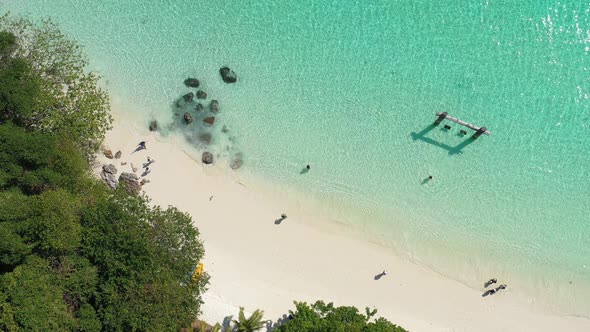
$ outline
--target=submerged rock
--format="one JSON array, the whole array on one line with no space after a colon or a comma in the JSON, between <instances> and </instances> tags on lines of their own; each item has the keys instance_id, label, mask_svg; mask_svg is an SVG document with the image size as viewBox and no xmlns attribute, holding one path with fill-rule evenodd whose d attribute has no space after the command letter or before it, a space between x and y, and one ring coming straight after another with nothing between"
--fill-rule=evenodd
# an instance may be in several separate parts
<instances>
[{"instance_id":1,"label":"submerged rock","mask_svg":"<svg viewBox=\"0 0 590 332\"><path fill-rule=\"evenodd\" d=\"M122 155L122 153L119 149L119 151L117 151L114 157L117 159L120 159Z\"/></svg>"},{"instance_id":2,"label":"submerged rock","mask_svg":"<svg viewBox=\"0 0 590 332\"><path fill-rule=\"evenodd\" d=\"M203 163L208 164L212 164L213 162L213 156L210 152L206 151L202 153L202 159Z\"/></svg>"},{"instance_id":3,"label":"submerged rock","mask_svg":"<svg viewBox=\"0 0 590 332\"><path fill-rule=\"evenodd\" d=\"M104 151L104 156L110 159L113 159L113 154L111 150L109 149L108 149Z\"/></svg>"},{"instance_id":4,"label":"submerged rock","mask_svg":"<svg viewBox=\"0 0 590 332\"><path fill-rule=\"evenodd\" d=\"M191 115L187 112L185 112L183 118L186 124L189 124L193 122L193 119Z\"/></svg>"},{"instance_id":5,"label":"submerged rock","mask_svg":"<svg viewBox=\"0 0 590 332\"><path fill-rule=\"evenodd\" d=\"M202 90L198 90L196 94L197 99L207 99L207 93Z\"/></svg>"},{"instance_id":6,"label":"submerged rock","mask_svg":"<svg viewBox=\"0 0 590 332\"><path fill-rule=\"evenodd\" d=\"M198 103L195 108L195 111L200 112L201 112L205 109L204 108L203 104L199 103Z\"/></svg>"},{"instance_id":7,"label":"submerged rock","mask_svg":"<svg viewBox=\"0 0 590 332\"><path fill-rule=\"evenodd\" d=\"M212 134L210 133L204 133L199 136L199 141L202 143L206 144L210 144L212 139Z\"/></svg>"},{"instance_id":8,"label":"submerged rock","mask_svg":"<svg viewBox=\"0 0 590 332\"><path fill-rule=\"evenodd\" d=\"M192 87L195 88L199 87L200 83L198 79L194 78L188 78L184 80L184 84L188 87Z\"/></svg>"},{"instance_id":9,"label":"submerged rock","mask_svg":"<svg viewBox=\"0 0 590 332\"><path fill-rule=\"evenodd\" d=\"M229 68L227 67L224 67L220 68L220 74L222 78L222 80L226 83L235 83L237 80L237 76L235 72Z\"/></svg>"},{"instance_id":10,"label":"submerged rock","mask_svg":"<svg viewBox=\"0 0 590 332\"><path fill-rule=\"evenodd\" d=\"M217 100L211 100L211 102L209 106L211 112L215 114L216 113L219 111L219 104Z\"/></svg>"},{"instance_id":11,"label":"submerged rock","mask_svg":"<svg viewBox=\"0 0 590 332\"><path fill-rule=\"evenodd\" d=\"M188 93L183 96L183 100L186 102L191 102L194 98L194 93L190 92L191 93Z\"/></svg>"},{"instance_id":12,"label":"submerged rock","mask_svg":"<svg viewBox=\"0 0 590 332\"><path fill-rule=\"evenodd\" d=\"M102 170L100 174L101 179L112 189L116 189L117 185L117 181L115 176L117 172L115 165L111 164L107 164L109 165L103 165Z\"/></svg>"},{"instance_id":13,"label":"submerged rock","mask_svg":"<svg viewBox=\"0 0 590 332\"><path fill-rule=\"evenodd\" d=\"M230 163L230 167L235 170L240 168L243 164L243 154L241 153L236 153L234 156L234 157Z\"/></svg>"},{"instance_id":14,"label":"submerged rock","mask_svg":"<svg viewBox=\"0 0 590 332\"><path fill-rule=\"evenodd\" d=\"M154 120L150 122L149 127L149 131L154 132L152 131L157 131L158 129L158 124L156 120Z\"/></svg>"},{"instance_id":15,"label":"submerged rock","mask_svg":"<svg viewBox=\"0 0 590 332\"><path fill-rule=\"evenodd\" d=\"M210 116L203 119L203 121L204 123L209 125L213 125L215 121L215 117L214 116Z\"/></svg>"},{"instance_id":16,"label":"submerged rock","mask_svg":"<svg viewBox=\"0 0 590 332\"><path fill-rule=\"evenodd\" d=\"M140 193L141 189L141 185L139 182L139 177L135 174L126 172L122 172L119 178L119 185L123 186L123 188L129 192L129 193L137 195Z\"/></svg>"}]
</instances>

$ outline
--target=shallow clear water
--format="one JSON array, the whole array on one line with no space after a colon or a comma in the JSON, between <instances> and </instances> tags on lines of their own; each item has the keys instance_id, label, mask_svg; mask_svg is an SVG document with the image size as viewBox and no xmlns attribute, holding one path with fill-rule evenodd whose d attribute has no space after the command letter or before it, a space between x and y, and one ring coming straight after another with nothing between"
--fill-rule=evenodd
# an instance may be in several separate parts
<instances>
[{"instance_id":1,"label":"shallow clear water","mask_svg":"<svg viewBox=\"0 0 590 332\"><path fill-rule=\"evenodd\" d=\"M84 45L91 56L92 67L103 75L111 92L126 101L130 111L145 113L145 118L171 122L171 102L188 91L181 83L188 76L200 77L204 89L222 105L218 120L229 128L246 160L243 175L271 182L275 190L301 202L316 201L318 213L355 226L402 253L445 274L475 286L488 276L496 276L527 292L529 297L548 300L570 314L590 315L590 177L590 4L579 1L535 1L534 5L519 1L310 1L240 2L172 0L139 1L3 0L0 10L37 17L52 17ZM451 131L429 127L438 110L488 128L492 134L473 141L459 135L460 126L450 122ZM221 65L230 65L239 75L239 83L229 86L220 81L218 70ZM308 162L313 167L310 173L299 174ZM431 182L422 181L429 175L435 176Z\"/></svg>"}]
</instances>

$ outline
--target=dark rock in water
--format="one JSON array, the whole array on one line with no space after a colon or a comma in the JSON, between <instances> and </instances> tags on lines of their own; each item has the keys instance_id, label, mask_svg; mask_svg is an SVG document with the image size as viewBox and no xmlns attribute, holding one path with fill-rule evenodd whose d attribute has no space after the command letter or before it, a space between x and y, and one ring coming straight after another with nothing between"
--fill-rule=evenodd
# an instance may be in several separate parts
<instances>
[{"instance_id":1,"label":"dark rock in water","mask_svg":"<svg viewBox=\"0 0 590 332\"><path fill-rule=\"evenodd\" d=\"M101 179L112 189L116 189L117 185L117 181L115 177L117 170L115 166L116 165L110 164L108 165L104 165L100 174Z\"/></svg>"},{"instance_id":2,"label":"dark rock in water","mask_svg":"<svg viewBox=\"0 0 590 332\"><path fill-rule=\"evenodd\" d=\"M184 101L186 102L190 102L192 101L194 97L194 93L191 92L186 94L183 97Z\"/></svg>"},{"instance_id":3,"label":"dark rock in water","mask_svg":"<svg viewBox=\"0 0 590 332\"><path fill-rule=\"evenodd\" d=\"M209 116L211 117L207 117L203 119L203 122L209 125L213 125L215 121L215 117L213 116Z\"/></svg>"},{"instance_id":4,"label":"dark rock in water","mask_svg":"<svg viewBox=\"0 0 590 332\"><path fill-rule=\"evenodd\" d=\"M216 113L219 111L219 104L217 100L212 100L209 106L211 112L215 114Z\"/></svg>"},{"instance_id":5,"label":"dark rock in water","mask_svg":"<svg viewBox=\"0 0 590 332\"><path fill-rule=\"evenodd\" d=\"M200 83L198 79L194 78L186 78L188 79L184 80L184 84L188 87L192 87L195 88L199 87Z\"/></svg>"},{"instance_id":6,"label":"dark rock in water","mask_svg":"<svg viewBox=\"0 0 590 332\"><path fill-rule=\"evenodd\" d=\"M230 167L235 170L235 169L239 169L243 164L243 157L242 153L236 153L230 164Z\"/></svg>"},{"instance_id":7,"label":"dark rock in water","mask_svg":"<svg viewBox=\"0 0 590 332\"><path fill-rule=\"evenodd\" d=\"M204 133L199 136L199 140L201 143L210 144L212 139L212 137L211 133Z\"/></svg>"},{"instance_id":8,"label":"dark rock in water","mask_svg":"<svg viewBox=\"0 0 590 332\"><path fill-rule=\"evenodd\" d=\"M149 131L157 131L158 129L158 125L157 121L154 120L150 122L149 127Z\"/></svg>"},{"instance_id":9,"label":"dark rock in water","mask_svg":"<svg viewBox=\"0 0 590 332\"><path fill-rule=\"evenodd\" d=\"M235 72L229 68L227 67L224 67L220 68L220 74L222 78L222 80L226 83L235 83L237 80L237 76Z\"/></svg>"},{"instance_id":10,"label":"dark rock in water","mask_svg":"<svg viewBox=\"0 0 590 332\"><path fill-rule=\"evenodd\" d=\"M187 112L185 112L183 118L186 124L188 124L192 123L193 119L191 115Z\"/></svg>"},{"instance_id":11,"label":"dark rock in water","mask_svg":"<svg viewBox=\"0 0 590 332\"><path fill-rule=\"evenodd\" d=\"M207 93L202 90L198 90L196 94L197 99L207 99Z\"/></svg>"},{"instance_id":12,"label":"dark rock in water","mask_svg":"<svg viewBox=\"0 0 590 332\"><path fill-rule=\"evenodd\" d=\"M202 159L203 163L208 164L212 164L213 162L213 156L210 152L205 151L202 155Z\"/></svg>"},{"instance_id":13,"label":"dark rock in water","mask_svg":"<svg viewBox=\"0 0 590 332\"><path fill-rule=\"evenodd\" d=\"M120 159L122 155L122 153L120 150L116 152L114 157L117 159Z\"/></svg>"},{"instance_id":14,"label":"dark rock in water","mask_svg":"<svg viewBox=\"0 0 590 332\"><path fill-rule=\"evenodd\" d=\"M198 103L195 108L195 111L200 112L202 112L204 110L204 106L200 103Z\"/></svg>"},{"instance_id":15,"label":"dark rock in water","mask_svg":"<svg viewBox=\"0 0 590 332\"><path fill-rule=\"evenodd\" d=\"M113 154L111 150L109 149L107 150L105 150L104 153L105 157L110 158L108 159L113 159Z\"/></svg>"},{"instance_id":16,"label":"dark rock in water","mask_svg":"<svg viewBox=\"0 0 590 332\"><path fill-rule=\"evenodd\" d=\"M119 184L123 186L123 188L127 190L129 193L137 195L140 193L141 189L141 185L139 181L139 177L135 174L126 172L121 173L121 174L119 178Z\"/></svg>"}]
</instances>

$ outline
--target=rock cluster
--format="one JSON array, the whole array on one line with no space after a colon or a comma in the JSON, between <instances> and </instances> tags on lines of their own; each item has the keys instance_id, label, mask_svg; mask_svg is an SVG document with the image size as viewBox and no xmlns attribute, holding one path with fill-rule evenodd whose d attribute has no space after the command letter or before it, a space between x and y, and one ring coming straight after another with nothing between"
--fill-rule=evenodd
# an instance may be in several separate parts
<instances>
[{"instance_id":1,"label":"rock cluster","mask_svg":"<svg viewBox=\"0 0 590 332\"><path fill-rule=\"evenodd\" d=\"M228 157L231 169L239 169L243 164L243 155L235 150L233 146L235 137L231 136L225 125L219 128L220 116L220 104L218 100L212 98L208 103L204 102L211 97L202 89L202 83L198 78L190 77L183 82L186 87L194 88L194 90L186 93L178 98L173 104L174 121L171 125L169 129L182 131L185 135L186 139L202 150L202 161L205 165L214 163L214 156L218 158ZM224 82L229 83L235 83L237 80L237 76L234 71L227 67L220 68L220 74ZM157 128L157 122L154 127ZM150 123L150 131L152 127Z\"/></svg>"}]
</instances>

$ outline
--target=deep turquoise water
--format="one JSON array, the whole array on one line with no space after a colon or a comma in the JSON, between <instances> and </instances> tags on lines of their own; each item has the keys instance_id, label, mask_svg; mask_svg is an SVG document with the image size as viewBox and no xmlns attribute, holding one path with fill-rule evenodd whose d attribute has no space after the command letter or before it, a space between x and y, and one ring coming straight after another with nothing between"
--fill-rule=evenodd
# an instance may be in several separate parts
<instances>
[{"instance_id":1,"label":"deep turquoise water","mask_svg":"<svg viewBox=\"0 0 590 332\"><path fill-rule=\"evenodd\" d=\"M132 111L163 122L171 121L171 102L188 91L181 83L188 75L201 78L205 90L222 104L218 121L226 125L234 137L233 149L243 151L246 161L242 175L271 182L275 190L294 200L320 202L316 212L355 226L371 237L428 266L475 287L488 276L497 276L528 296L552 303L568 313L590 316L590 144L590 4L579 1L352 1L219 1L163 0L143 1L3 0L0 10L37 17L51 17L87 48L93 68L103 75L109 90ZM450 122L452 130L428 129L439 110L489 129L492 133L473 142L459 135L459 126ZM227 64L237 71L240 81L232 87L221 83L217 70ZM299 174L307 162L312 165L311 173ZM427 175L433 175L433 181L422 183Z\"/></svg>"}]
</instances>

